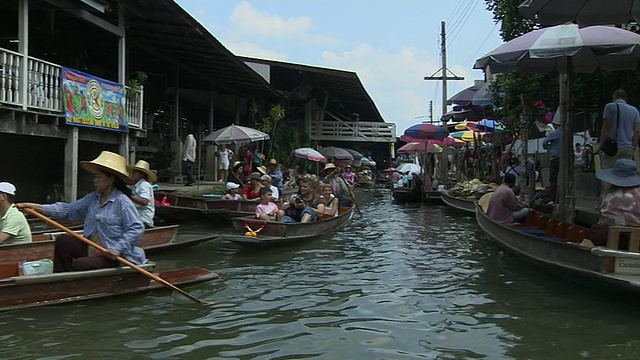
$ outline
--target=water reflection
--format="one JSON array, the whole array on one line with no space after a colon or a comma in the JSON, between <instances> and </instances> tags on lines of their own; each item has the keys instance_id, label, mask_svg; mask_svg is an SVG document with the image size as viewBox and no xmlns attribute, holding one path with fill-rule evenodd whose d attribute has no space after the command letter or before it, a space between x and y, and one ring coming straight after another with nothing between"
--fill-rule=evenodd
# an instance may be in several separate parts
<instances>
[{"instance_id":1,"label":"water reflection","mask_svg":"<svg viewBox=\"0 0 640 360\"><path fill-rule=\"evenodd\" d=\"M350 224L344 230L302 245L254 251L219 241L212 242L156 259L160 267L199 266L217 270L222 280L188 288L196 297L221 302L211 308L197 305L179 295L167 292L12 312L0 314L2 358L13 359L33 358L50 359L101 357L123 358L256 359L312 358L333 359L452 359L485 358L550 359L635 357L638 326L634 320L638 312L632 299L609 296L569 284L543 273L490 243L478 228L473 218L461 216L441 206L401 205L391 203L388 190L372 190L360 194L360 204L366 218ZM221 232L230 230L199 224L189 230Z\"/></svg>"}]
</instances>

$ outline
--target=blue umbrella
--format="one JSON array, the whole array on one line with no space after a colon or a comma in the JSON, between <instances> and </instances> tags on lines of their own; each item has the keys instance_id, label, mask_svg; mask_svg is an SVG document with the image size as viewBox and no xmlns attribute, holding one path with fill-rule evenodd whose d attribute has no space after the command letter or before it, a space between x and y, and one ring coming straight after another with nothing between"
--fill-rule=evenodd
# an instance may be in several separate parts
<instances>
[{"instance_id":1,"label":"blue umbrella","mask_svg":"<svg viewBox=\"0 0 640 360\"><path fill-rule=\"evenodd\" d=\"M489 89L490 82L482 82L484 83L477 84L467 88L457 93L447 100L448 105L456 104L466 106L470 104L475 105L492 105L493 101L492 94L488 91Z\"/></svg>"},{"instance_id":2,"label":"blue umbrella","mask_svg":"<svg viewBox=\"0 0 640 360\"><path fill-rule=\"evenodd\" d=\"M405 130L404 135L416 139L426 139L441 140L447 137L449 134L447 130L441 127L430 124L425 123L421 123L412 126Z\"/></svg>"},{"instance_id":3,"label":"blue umbrella","mask_svg":"<svg viewBox=\"0 0 640 360\"><path fill-rule=\"evenodd\" d=\"M506 131L506 130L503 125L503 124L497 121L488 119L485 119L478 122L477 121L476 128L478 130L488 132L501 132Z\"/></svg>"}]
</instances>

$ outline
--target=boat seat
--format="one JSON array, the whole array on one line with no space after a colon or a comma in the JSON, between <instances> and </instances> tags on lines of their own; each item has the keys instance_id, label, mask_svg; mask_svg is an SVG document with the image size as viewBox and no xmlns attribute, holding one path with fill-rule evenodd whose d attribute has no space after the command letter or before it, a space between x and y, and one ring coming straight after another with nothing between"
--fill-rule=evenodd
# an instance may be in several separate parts
<instances>
[{"instance_id":1,"label":"boat seat","mask_svg":"<svg viewBox=\"0 0 640 360\"><path fill-rule=\"evenodd\" d=\"M628 234L629 238L627 249L621 249L631 252L640 252L640 227L610 226L607 241L606 248L617 249L619 248L621 235Z\"/></svg>"}]
</instances>

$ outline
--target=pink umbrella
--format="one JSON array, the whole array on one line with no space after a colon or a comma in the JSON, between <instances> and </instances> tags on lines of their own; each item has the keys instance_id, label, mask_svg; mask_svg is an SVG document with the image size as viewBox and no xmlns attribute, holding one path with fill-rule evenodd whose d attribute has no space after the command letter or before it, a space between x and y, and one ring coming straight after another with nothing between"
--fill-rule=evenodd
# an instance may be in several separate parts
<instances>
[{"instance_id":1,"label":"pink umbrella","mask_svg":"<svg viewBox=\"0 0 640 360\"><path fill-rule=\"evenodd\" d=\"M437 153L441 151L441 147L432 143L428 142L411 142L404 145L397 150L398 153L420 153L424 152L431 153Z\"/></svg>"},{"instance_id":2,"label":"pink umbrella","mask_svg":"<svg viewBox=\"0 0 640 360\"><path fill-rule=\"evenodd\" d=\"M292 151L291 154L296 157L299 158L317 162L327 162L327 159L321 154L317 151L311 148L299 148Z\"/></svg>"}]
</instances>

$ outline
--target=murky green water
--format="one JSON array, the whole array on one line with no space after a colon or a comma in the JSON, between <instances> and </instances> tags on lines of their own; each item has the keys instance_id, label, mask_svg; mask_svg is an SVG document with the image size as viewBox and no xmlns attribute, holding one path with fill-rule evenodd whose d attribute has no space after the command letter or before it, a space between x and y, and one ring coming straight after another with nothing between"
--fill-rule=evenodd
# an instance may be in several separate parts
<instances>
[{"instance_id":1,"label":"murky green water","mask_svg":"<svg viewBox=\"0 0 640 360\"><path fill-rule=\"evenodd\" d=\"M360 199L365 215L364 221L354 221L342 231L303 245L259 251L247 251L225 242L212 242L155 259L161 267L198 266L216 270L221 276L221 280L187 288L194 296L222 303L212 307L203 307L168 292L0 313L0 359L83 359L100 358L129 359L160 358L183 359L502 359L625 359L640 358L640 313L637 299L618 297L578 287L541 272L489 243L472 218L462 216L442 206L396 205L390 202L388 191L378 189L360 193ZM210 229L205 225L199 225L197 230Z\"/></svg>"}]
</instances>

